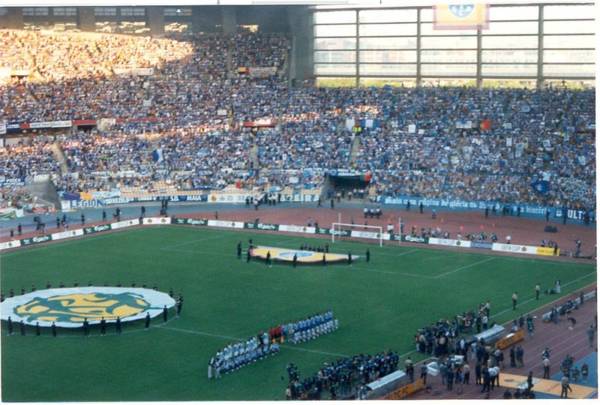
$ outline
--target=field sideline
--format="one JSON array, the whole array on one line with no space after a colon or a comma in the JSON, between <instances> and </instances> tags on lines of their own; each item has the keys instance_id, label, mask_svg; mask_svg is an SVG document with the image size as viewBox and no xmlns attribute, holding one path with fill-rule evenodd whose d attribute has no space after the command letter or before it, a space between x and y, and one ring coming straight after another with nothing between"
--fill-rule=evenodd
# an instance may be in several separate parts
<instances>
[{"instance_id":1,"label":"field sideline","mask_svg":"<svg viewBox=\"0 0 600 405\"><path fill-rule=\"evenodd\" d=\"M414 351L413 336L418 327L476 307L478 303L490 299L493 321L503 322L554 300L557 296L542 296L540 301L533 300L533 287L537 281L546 290L559 278L565 294L596 281L596 269L594 265L396 246L378 247L357 242L337 242L329 248L334 253L351 253L363 256L367 246L371 252L371 264L360 259L351 266L344 264L292 268L284 264L275 264L271 269L261 262L248 263L235 257L235 245L241 240L246 248L248 238L261 245L297 248L303 243L324 245L327 240L241 231L237 232L189 227L147 227L4 253L0 257L2 291L28 289L34 284L39 290L49 281L55 286L62 282L71 287L75 281L82 285L146 284L167 292L171 287L185 298L182 316L165 324L156 320L149 332L134 326L124 327L125 335L100 337L96 330L90 338L69 334L54 339L50 336L2 336L2 400L8 401L268 400L283 399L287 378L284 366L291 361L297 364L302 376L309 376L324 362L342 356L393 349L402 354ZM217 381L209 381L206 376L207 362L214 353L235 339L246 338L279 323L295 320L331 308L340 322L340 330L313 341L295 346L285 344L279 355L246 367ZM519 310L512 312L510 297L513 291L520 293Z\"/></svg>"}]
</instances>

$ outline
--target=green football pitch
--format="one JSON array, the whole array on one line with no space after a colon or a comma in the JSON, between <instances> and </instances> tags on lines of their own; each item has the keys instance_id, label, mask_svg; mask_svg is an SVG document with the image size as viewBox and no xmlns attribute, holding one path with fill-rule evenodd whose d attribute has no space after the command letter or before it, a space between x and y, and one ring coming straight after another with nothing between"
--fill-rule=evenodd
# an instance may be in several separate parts
<instances>
[{"instance_id":1,"label":"green football pitch","mask_svg":"<svg viewBox=\"0 0 600 405\"><path fill-rule=\"evenodd\" d=\"M286 365L294 361L302 376L312 375L324 363L346 355L362 353L372 354L389 349L405 354L414 351L413 337L416 329L436 320L468 310L489 299L492 307L492 321L503 322L558 298L542 295L538 302L533 299L535 282L548 289L559 278L565 295L596 280L596 266L453 251L423 249L413 246L378 246L346 241L331 245L331 252L363 254L370 247L372 261L367 264L362 257L351 266L344 264L298 267L275 263L270 269L262 262L247 263L235 256L236 242L252 238L255 244L294 248L305 242L316 245L327 241L275 234L237 232L175 226L169 227L146 227L10 252L0 256L2 291L28 289L34 284L40 290L49 280L54 287L63 281L68 287L77 282L81 285L146 284L166 292L171 288L185 297L182 315L163 324L157 317L148 331L139 325L124 325L124 334L116 335L112 329L102 338L96 329L87 339L80 332L62 333L55 339L45 330L39 338L31 333L26 336L2 334L2 400L7 401L273 400L283 399L287 380ZM247 366L216 381L207 379L207 362L217 351L238 338L246 338L279 323L295 320L332 308L340 326L336 332L299 345L283 344L280 354ZM520 302L517 311L512 311L510 298L513 291L519 292Z\"/></svg>"}]
</instances>

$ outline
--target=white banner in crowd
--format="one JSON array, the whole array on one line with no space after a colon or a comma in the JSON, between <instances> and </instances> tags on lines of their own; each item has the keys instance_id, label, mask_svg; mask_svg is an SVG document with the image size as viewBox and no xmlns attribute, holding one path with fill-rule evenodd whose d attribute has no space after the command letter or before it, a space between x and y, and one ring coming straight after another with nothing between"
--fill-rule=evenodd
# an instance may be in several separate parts
<instances>
[{"instance_id":1,"label":"white banner in crowd","mask_svg":"<svg viewBox=\"0 0 600 405\"><path fill-rule=\"evenodd\" d=\"M33 122L28 124L31 129L53 128L70 128L72 125L72 121L68 120L64 120L66 121L57 121L37 122Z\"/></svg>"},{"instance_id":2,"label":"white banner in crowd","mask_svg":"<svg viewBox=\"0 0 600 405\"><path fill-rule=\"evenodd\" d=\"M114 68L113 71L116 75L121 75L142 76L148 76L153 75L154 71L153 68L132 68L126 67L124 68Z\"/></svg>"}]
</instances>

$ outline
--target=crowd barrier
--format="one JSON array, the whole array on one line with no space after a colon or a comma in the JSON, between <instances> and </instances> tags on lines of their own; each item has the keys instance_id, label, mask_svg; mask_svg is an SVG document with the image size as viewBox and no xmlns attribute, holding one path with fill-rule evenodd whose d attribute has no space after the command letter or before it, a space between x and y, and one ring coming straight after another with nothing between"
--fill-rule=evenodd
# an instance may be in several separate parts
<instances>
[{"instance_id":1,"label":"crowd barrier","mask_svg":"<svg viewBox=\"0 0 600 405\"><path fill-rule=\"evenodd\" d=\"M583 301L587 301L596 297L596 292L595 290L584 294L583 297ZM553 311L549 311L543 314L542 315L542 320L545 322L550 322L551 318L551 312ZM578 297L572 300L575 302L579 305L583 304L582 303L581 297ZM561 310L563 305L567 305L565 304L562 305L555 308L559 313Z\"/></svg>"},{"instance_id":2,"label":"crowd barrier","mask_svg":"<svg viewBox=\"0 0 600 405\"><path fill-rule=\"evenodd\" d=\"M394 372L367 384L367 399L374 399L383 397L393 391L406 389L407 385L410 385L408 376L403 370L398 370Z\"/></svg>"},{"instance_id":3,"label":"crowd barrier","mask_svg":"<svg viewBox=\"0 0 600 405\"><path fill-rule=\"evenodd\" d=\"M356 239L379 239L379 233L371 232L341 229L332 230L332 229L312 226L269 224L254 222L249 222L168 217L149 217L128 220L87 227L75 230L70 230L0 243L0 251L46 242L66 239L94 233L125 228L140 225L167 225L171 224L180 225L202 226L224 228L258 230L281 232L328 235L335 231L335 236L341 236ZM451 247L484 249L496 251L532 255L549 256L556 255L553 248L519 245L470 241L450 239L430 238L413 235L403 235L391 233L383 233L383 240L416 243ZM556 254L560 253L559 249Z\"/></svg>"}]
</instances>

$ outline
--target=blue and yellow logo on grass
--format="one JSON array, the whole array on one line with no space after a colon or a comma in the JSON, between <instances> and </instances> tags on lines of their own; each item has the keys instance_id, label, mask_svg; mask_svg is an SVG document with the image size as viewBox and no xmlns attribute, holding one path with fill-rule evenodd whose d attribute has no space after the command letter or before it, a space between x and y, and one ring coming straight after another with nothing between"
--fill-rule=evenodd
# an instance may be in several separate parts
<instances>
[{"instance_id":1,"label":"blue and yellow logo on grass","mask_svg":"<svg viewBox=\"0 0 600 405\"><path fill-rule=\"evenodd\" d=\"M125 322L144 318L148 312L152 318L162 313L164 306L170 308L175 305L175 301L167 294L157 291L141 288L107 287L82 287L80 288L65 288L42 290L6 299L1 305L1 318L6 321L10 315L12 322L23 322L30 325L50 326L53 322L59 327L79 327L87 319L90 324L99 323L103 317L106 322L115 322L118 317Z\"/></svg>"},{"instance_id":2,"label":"blue and yellow logo on grass","mask_svg":"<svg viewBox=\"0 0 600 405\"><path fill-rule=\"evenodd\" d=\"M55 322L83 322L86 317L89 321L105 319L107 320L132 316L148 310L151 306L141 295L126 292L117 294L92 293L60 295L44 298L37 297L26 303L15 307L14 313L20 316L30 323L38 321Z\"/></svg>"},{"instance_id":3,"label":"blue and yellow logo on grass","mask_svg":"<svg viewBox=\"0 0 600 405\"><path fill-rule=\"evenodd\" d=\"M294 255L296 255L298 263L321 263L324 255L327 263L338 262L345 262L348 258L347 254L328 253L280 248L265 246L257 246L252 250L251 255L253 257L262 259L266 259L268 253L270 253L272 260L276 260L288 262L292 262ZM357 259L360 256L352 255L353 260Z\"/></svg>"}]
</instances>

